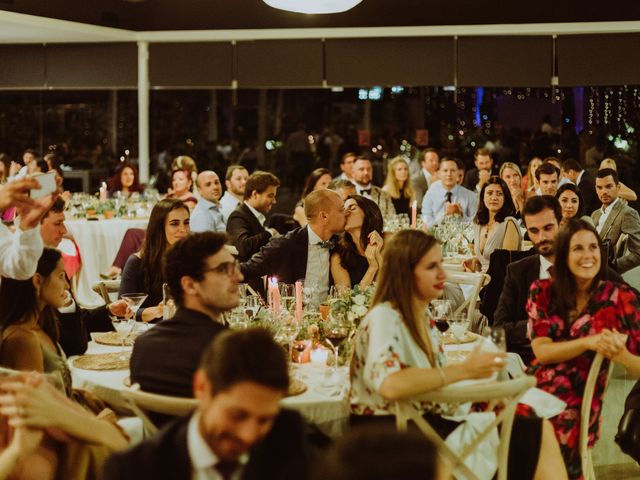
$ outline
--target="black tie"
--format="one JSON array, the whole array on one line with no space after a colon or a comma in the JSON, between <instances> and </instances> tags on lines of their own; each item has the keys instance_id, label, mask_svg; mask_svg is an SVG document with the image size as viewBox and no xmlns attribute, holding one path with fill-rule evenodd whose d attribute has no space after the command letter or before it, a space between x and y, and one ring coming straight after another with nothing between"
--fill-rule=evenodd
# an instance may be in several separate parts
<instances>
[{"instance_id":1,"label":"black tie","mask_svg":"<svg viewBox=\"0 0 640 480\"><path fill-rule=\"evenodd\" d=\"M445 195L445 198L447 202L451 203L452 201L452 193L451 191L447 191Z\"/></svg>"},{"instance_id":2,"label":"black tie","mask_svg":"<svg viewBox=\"0 0 640 480\"><path fill-rule=\"evenodd\" d=\"M319 242L316 244L322 248L326 248L330 250L333 248L334 244L334 240L332 239L328 240Z\"/></svg>"},{"instance_id":3,"label":"black tie","mask_svg":"<svg viewBox=\"0 0 640 480\"><path fill-rule=\"evenodd\" d=\"M360 194L363 195L370 195L372 189L370 188L366 189L361 189Z\"/></svg>"},{"instance_id":4,"label":"black tie","mask_svg":"<svg viewBox=\"0 0 640 480\"><path fill-rule=\"evenodd\" d=\"M219 461L214 467L220 474L224 480L231 480L232 476L239 466L239 462L235 461Z\"/></svg>"}]
</instances>

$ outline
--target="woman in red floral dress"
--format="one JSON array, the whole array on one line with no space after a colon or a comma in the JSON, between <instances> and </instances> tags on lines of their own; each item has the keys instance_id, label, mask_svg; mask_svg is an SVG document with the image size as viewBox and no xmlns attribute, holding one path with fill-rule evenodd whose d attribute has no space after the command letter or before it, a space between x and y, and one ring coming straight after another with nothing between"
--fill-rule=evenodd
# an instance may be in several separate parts
<instances>
[{"instance_id":1,"label":"woman in red floral dress","mask_svg":"<svg viewBox=\"0 0 640 480\"><path fill-rule=\"evenodd\" d=\"M589 369L596 352L603 354L606 358L622 364L635 376L640 376L640 359L637 355L640 343L640 305L635 293L628 285L602 280L604 269L601 241L594 227L581 220L571 220L561 231L556 240L555 274L553 279L538 280L532 284L527 309L529 317L529 331L536 360L529 371L537 377L539 387L568 403L566 410L551 420L555 430L570 477L576 479L582 478L579 450L580 409ZM589 447L593 446L599 435L601 408L609 361L605 360L597 380L592 406L592 413L589 431Z\"/></svg>"}]
</instances>

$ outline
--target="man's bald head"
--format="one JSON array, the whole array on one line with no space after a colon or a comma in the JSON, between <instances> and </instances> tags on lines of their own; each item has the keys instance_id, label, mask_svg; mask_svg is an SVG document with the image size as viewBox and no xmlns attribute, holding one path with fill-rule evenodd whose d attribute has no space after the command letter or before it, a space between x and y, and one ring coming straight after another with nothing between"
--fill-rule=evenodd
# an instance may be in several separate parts
<instances>
[{"instance_id":1,"label":"man's bald head","mask_svg":"<svg viewBox=\"0 0 640 480\"><path fill-rule=\"evenodd\" d=\"M209 170L206 170L199 173L196 180L196 184L199 192L202 198L211 202L217 203L221 197L222 189L218 175L214 172Z\"/></svg>"},{"instance_id":2,"label":"man's bald head","mask_svg":"<svg viewBox=\"0 0 640 480\"><path fill-rule=\"evenodd\" d=\"M309 224L313 229L323 240L328 240L333 234L344 232L345 218L343 209L344 203L340 195L335 191L326 189L323 189L312 192L304 198L304 208Z\"/></svg>"}]
</instances>

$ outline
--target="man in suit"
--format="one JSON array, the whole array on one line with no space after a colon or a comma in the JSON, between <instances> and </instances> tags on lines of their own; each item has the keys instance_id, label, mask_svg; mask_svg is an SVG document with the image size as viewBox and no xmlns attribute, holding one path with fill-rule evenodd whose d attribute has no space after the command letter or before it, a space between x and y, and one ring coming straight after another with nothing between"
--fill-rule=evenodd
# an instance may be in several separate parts
<instances>
[{"instance_id":1,"label":"man in suit","mask_svg":"<svg viewBox=\"0 0 640 480\"><path fill-rule=\"evenodd\" d=\"M329 263L333 236L344 231L346 221L343 209L344 203L338 192L330 190L317 190L306 196L304 207L308 222L307 227L295 229L284 236L273 239L248 261L241 264L241 270L246 279L250 280L273 274L281 282L292 284L300 279L304 279L305 286L316 287L317 294L313 302L318 303L326 297L331 282Z\"/></svg>"},{"instance_id":2,"label":"man in suit","mask_svg":"<svg viewBox=\"0 0 640 480\"><path fill-rule=\"evenodd\" d=\"M289 381L286 358L282 348L274 342L270 333L260 328L241 331L228 331L220 335L207 347L193 379L193 393L197 401L197 407L192 415L174 420L155 436L126 451L114 454L106 463L102 476L103 480L174 479L294 479L306 480L309 476L311 457L304 433L304 422L297 412L281 409L281 402L288 389Z\"/></svg>"},{"instance_id":3,"label":"man in suit","mask_svg":"<svg viewBox=\"0 0 640 480\"><path fill-rule=\"evenodd\" d=\"M474 192L480 192L480 191L491 175L498 174L494 170L493 160L490 151L486 148L478 148L474 154L474 161L475 167L467 171L464 178L463 185L466 188Z\"/></svg>"},{"instance_id":4,"label":"man in suit","mask_svg":"<svg viewBox=\"0 0 640 480\"><path fill-rule=\"evenodd\" d=\"M569 158L562 163L562 173L563 177L569 180L576 185L577 185L583 198L585 204L584 213L590 216L594 211L598 209L600 205L595 186L595 180L587 171L583 169L579 162L573 158Z\"/></svg>"},{"instance_id":5,"label":"man in suit","mask_svg":"<svg viewBox=\"0 0 640 480\"><path fill-rule=\"evenodd\" d=\"M372 161L364 157L358 157L354 163L352 172L357 194L362 195L374 201L380 209L383 217L385 217L396 214L394 206L390 196L379 187L372 184L373 172Z\"/></svg>"},{"instance_id":6,"label":"man in suit","mask_svg":"<svg viewBox=\"0 0 640 480\"><path fill-rule=\"evenodd\" d=\"M84 354L87 348L90 332L103 332L113 330L109 315L123 316L127 314L128 306L124 300L120 300L92 309L85 309L78 306L74 298L70 296L69 304L59 310L60 332L59 343L67 356ZM64 221L65 217L64 211L66 203L61 198L57 198L52 206L42 219L40 229L43 243L46 247L57 248L67 231Z\"/></svg>"},{"instance_id":7,"label":"man in suit","mask_svg":"<svg viewBox=\"0 0 640 480\"><path fill-rule=\"evenodd\" d=\"M440 158L436 150L432 148L426 148L421 154L421 170L411 177L411 184L415 194L415 200L417 201L417 205L422 205L423 198L426 192L433 182L437 181L438 179L439 160Z\"/></svg>"},{"instance_id":8,"label":"man in suit","mask_svg":"<svg viewBox=\"0 0 640 480\"><path fill-rule=\"evenodd\" d=\"M601 208L592 213L592 218L598 232L603 241L609 242L610 248L614 248L620 236L625 233L628 237L625 252L616 252L620 254L614 261L614 266L619 273L623 273L635 267L640 265L640 217L635 209L631 208L624 199L619 198L620 187L617 172L612 169L602 169L597 172L596 183L596 192L602 204Z\"/></svg>"},{"instance_id":9,"label":"man in suit","mask_svg":"<svg viewBox=\"0 0 640 480\"><path fill-rule=\"evenodd\" d=\"M268 243L273 236L277 236L278 232L274 229L265 228L266 216L276 202L276 196L280 181L276 176L268 172L256 171L248 178L245 188L244 201L231 214L227 222L227 231L233 244L238 249L238 260L242 262L246 261L264 245Z\"/></svg>"},{"instance_id":10,"label":"man in suit","mask_svg":"<svg viewBox=\"0 0 640 480\"><path fill-rule=\"evenodd\" d=\"M226 232L226 224L222 210L220 200L222 189L219 177L214 171L206 170L199 173L196 180L196 185L201 198L200 199L193 210L190 219L190 232L196 232L213 231Z\"/></svg>"},{"instance_id":11,"label":"man in suit","mask_svg":"<svg viewBox=\"0 0 640 480\"><path fill-rule=\"evenodd\" d=\"M230 165L227 169L225 177L225 182L226 190L220 201L221 209L225 223L227 222L230 215L237 206L239 204L243 201L245 188L249 174L246 168L241 165Z\"/></svg>"},{"instance_id":12,"label":"man in suit","mask_svg":"<svg viewBox=\"0 0 640 480\"><path fill-rule=\"evenodd\" d=\"M424 197L422 205L422 217L426 225L430 227L441 222L446 217L456 215L463 217L466 220L470 220L475 216L477 209L478 195L462 186L458 185L457 181L459 168L456 160L452 158L443 157L440 162L439 174L440 181L433 184Z\"/></svg>"},{"instance_id":13,"label":"man in suit","mask_svg":"<svg viewBox=\"0 0 640 480\"><path fill-rule=\"evenodd\" d=\"M545 159L535 172L536 179L538 179L539 187L536 191L536 195L544 195L555 196L560 185L560 168L555 165L552 161Z\"/></svg>"},{"instance_id":14,"label":"man in suit","mask_svg":"<svg viewBox=\"0 0 640 480\"><path fill-rule=\"evenodd\" d=\"M213 338L225 329L222 314L238 306L239 300L239 286L243 279L236 260L227 245L227 238L225 234L214 232L195 233L175 243L164 257L164 275L172 296L178 308L173 318L162 321L138 337L134 344L130 365L132 383L139 383L143 391L175 396L188 397L192 395L192 379L203 351Z\"/></svg>"},{"instance_id":15,"label":"man in suit","mask_svg":"<svg viewBox=\"0 0 640 480\"><path fill-rule=\"evenodd\" d=\"M352 173L354 162L357 156L354 152L349 152L344 154L341 158L340 163L341 174L333 178L332 181L347 180L345 181L353 182Z\"/></svg>"},{"instance_id":16,"label":"man in suit","mask_svg":"<svg viewBox=\"0 0 640 480\"><path fill-rule=\"evenodd\" d=\"M537 279L546 279L551 277L555 258L554 244L559 228L560 221L562 217L561 208L555 197L545 195L534 196L527 200L523 208L522 215L530 238L537 253L524 258L508 265L503 287L494 316L494 325L501 326L505 328L508 351L518 353L527 365L534 358L527 333L528 317L526 310L526 305L531 284ZM620 276L610 268L605 271L605 278L616 281L623 282Z\"/></svg>"}]
</instances>

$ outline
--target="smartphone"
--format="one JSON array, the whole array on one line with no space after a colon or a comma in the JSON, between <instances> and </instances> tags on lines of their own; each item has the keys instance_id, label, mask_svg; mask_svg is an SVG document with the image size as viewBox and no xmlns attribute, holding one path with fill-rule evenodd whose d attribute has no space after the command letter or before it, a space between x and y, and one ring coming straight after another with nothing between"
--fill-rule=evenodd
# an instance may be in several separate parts
<instances>
[{"instance_id":1,"label":"smartphone","mask_svg":"<svg viewBox=\"0 0 640 480\"><path fill-rule=\"evenodd\" d=\"M30 192L30 197L33 199L37 199L51 194L56 191L57 187L56 180L56 171L51 171L46 173L35 175L32 178L36 179L40 184L41 188L37 189L32 189Z\"/></svg>"}]
</instances>

